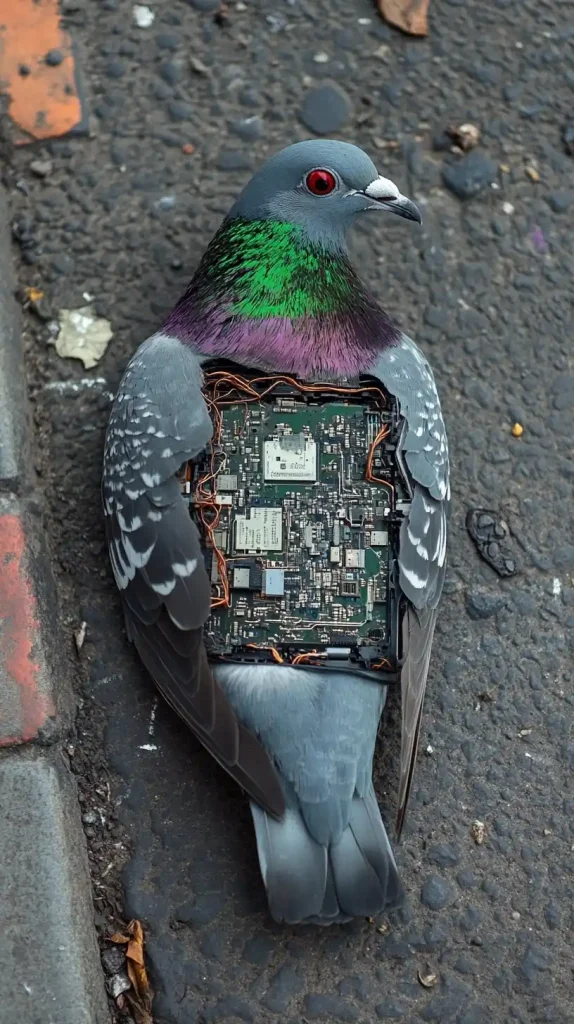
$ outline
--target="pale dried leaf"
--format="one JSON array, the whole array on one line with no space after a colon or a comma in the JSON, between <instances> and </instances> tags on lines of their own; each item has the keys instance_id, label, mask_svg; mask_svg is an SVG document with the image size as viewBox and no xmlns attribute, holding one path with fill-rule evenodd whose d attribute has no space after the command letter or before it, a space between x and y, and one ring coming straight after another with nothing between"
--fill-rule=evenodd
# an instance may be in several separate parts
<instances>
[{"instance_id":1,"label":"pale dried leaf","mask_svg":"<svg viewBox=\"0 0 574 1024\"><path fill-rule=\"evenodd\" d=\"M55 346L59 355L65 358L77 358L82 361L86 369L92 369L103 355L113 334L110 322L103 318L97 317L92 306L86 306L75 310L62 309L59 314L59 332L55 341Z\"/></svg>"},{"instance_id":2,"label":"pale dried leaf","mask_svg":"<svg viewBox=\"0 0 574 1024\"><path fill-rule=\"evenodd\" d=\"M417 977L420 984L425 988L432 988L438 983L438 976L427 964L424 969L425 970L419 969L417 973Z\"/></svg>"},{"instance_id":3,"label":"pale dried leaf","mask_svg":"<svg viewBox=\"0 0 574 1024\"><path fill-rule=\"evenodd\" d=\"M411 35L424 36L428 35L428 25L427 16L429 0L377 0L379 11L388 23Z\"/></svg>"}]
</instances>

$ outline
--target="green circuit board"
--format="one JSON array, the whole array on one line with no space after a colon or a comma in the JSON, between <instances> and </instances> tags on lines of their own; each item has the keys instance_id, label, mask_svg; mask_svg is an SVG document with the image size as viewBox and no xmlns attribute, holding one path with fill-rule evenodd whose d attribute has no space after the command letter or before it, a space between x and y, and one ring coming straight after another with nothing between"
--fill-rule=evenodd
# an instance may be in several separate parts
<instances>
[{"instance_id":1,"label":"green circuit board","mask_svg":"<svg viewBox=\"0 0 574 1024\"><path fill-rule=\"evenodd\" d=\"M194 464L188 486L191 513L204 537L206 566L212 582L214 608L205 629L206 648L212 657L231 657L255 650L272 650L287 661L316 649L322 656L345 659L359 649L366 665L389 654L393 550L397 526L397 499L403 495L392 455L393 445L381 443L375 448L368 477L367 456L382 428L392 431L393 411L371 400L340 397L322 400L285 392L260 402L231 401L222 407L218 435L203 459Z\"/></svg>"}]
</instances>

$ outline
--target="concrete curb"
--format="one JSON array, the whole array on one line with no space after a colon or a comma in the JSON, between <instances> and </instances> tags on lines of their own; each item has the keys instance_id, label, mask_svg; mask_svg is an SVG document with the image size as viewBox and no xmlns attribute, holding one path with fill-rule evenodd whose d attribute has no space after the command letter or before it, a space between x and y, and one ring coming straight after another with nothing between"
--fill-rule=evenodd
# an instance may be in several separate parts
<instances>
[{"instance_id":1,"label":"concrete curb","mask_svg":"<svg viewBox=\"0 0 574 1024\"><path fill-rule=\"evenodd\" d=\"M62 1024L106 1024L109 1016L95 934L87 854L74 781L55 744L70 724L73 702L56 654L60 632L54 586L41 523L41 505L34 500L28 452L31 437L20 336L19 310L15 302L6 199L0 185L0 749L0 975L5 979L1 1016L4 1024L41 1020Z\"/></svg>"},{"instance_id":2,"label":"concrete curb","mask_svg":"<svg viewBox=\"0 0 574 1024\"><path fill-rule=\"evenodd\" d=\"M19 312L14 296L15 282L11 258L9 223L6 199L0 183L0 489L12 488L18 491L20 481L23 476L26 462L26 449L25 444L28 434L26 419L27 406L22 352L20 343Z\"/></svg>"}]
</instances>

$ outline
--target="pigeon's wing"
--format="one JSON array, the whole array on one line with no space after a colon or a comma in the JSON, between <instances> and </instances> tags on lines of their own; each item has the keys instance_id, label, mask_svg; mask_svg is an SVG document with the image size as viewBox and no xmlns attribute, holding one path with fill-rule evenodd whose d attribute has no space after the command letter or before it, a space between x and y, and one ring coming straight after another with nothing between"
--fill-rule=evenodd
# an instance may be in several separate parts
<instances>
[{"instance_id":1,"label":"pigeon's wing","mask_svg":"<svg viewBox=\"0 0 574 1024\"><path fill-rule=\"evenodd\" d=\"M275 816L283 813L284 799L276 771L259 741L240 724L209 667L203 642L203 626L210 613L211 589L203 561L198 531L187 510L176 475L181 466L204 449L212 433L211 421L201 391L201 373L198 358L175 338L156 334L138 349L127 368L113 406L106 437L102 489L108 545L114 575L122 597L128 634L161 693L218 761L258 803Z\"/></svg>"},{"instance_id":2,"label":"pigeon's wing","mask_svg":"<svg viewBox=\"0 0 574 1024\"><path fill-rule=\"evenodd\" d=\"M398 401L404 424L401 453L411 478L413 492L409 513L401 525L399 552L399 570L400 584L408 603L403 625L403 647L405 659L401 677L402 705L401 767L400 772L397 829L399 836L403 826L416 758L424 695L436 618L436 610L441 594L446 566L447 513L450 496L448 446L436 385L428 362L412 340L403 335L398 344L385 350L371 372Z\"/></svg>"}]
</instances>

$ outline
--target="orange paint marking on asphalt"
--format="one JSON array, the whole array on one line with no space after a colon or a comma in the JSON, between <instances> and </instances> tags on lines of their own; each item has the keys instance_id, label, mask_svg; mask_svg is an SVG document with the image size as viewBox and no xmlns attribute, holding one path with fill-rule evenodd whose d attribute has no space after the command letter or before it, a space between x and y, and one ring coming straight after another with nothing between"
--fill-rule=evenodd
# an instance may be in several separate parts
<instances>
[{"instance_id":1,"label":"orange paint marking on asphalt","mask_svg":"<svg viewBox=\"0 0 574 1024\"><path fill-rule=\"evenodd\" d=\"M82 105L77 93L74 61L71 38L61 27L57 0L0 0L0 90L10 96L9 115L15 123L26 135L14 140L19 144L64 135L82 121ZM58 66L51 66L45 63L45 55L51 50L60 50L64 58Z\"/></svg>"},{"instance_id":2,"label":"orange paint marking on asphalt","mask_svg":"<svg viewBox=\"0 0 574 1024\"><path fill-rule=\"evenodd\" d=\"M18 689L21 711L19 735L10 737L2 736L0 740L1 745L25 742L35 737L50 715L55 712L50 702L39 690L39 664L32 658L38 626L36 615L36 599L25 568L25 537L21 521L17 514L0 515L0 669L3 669L9 684Z\"/></svg>"}]
</instances>

